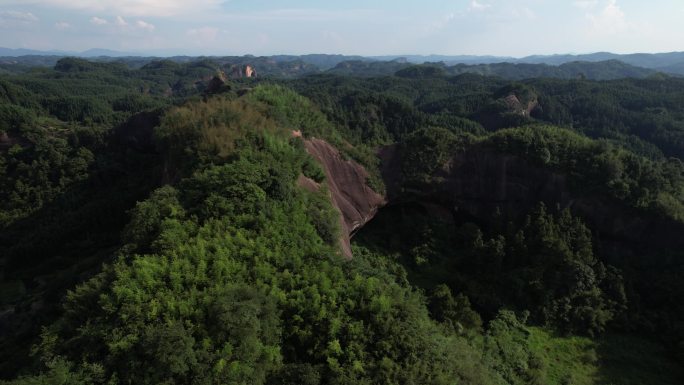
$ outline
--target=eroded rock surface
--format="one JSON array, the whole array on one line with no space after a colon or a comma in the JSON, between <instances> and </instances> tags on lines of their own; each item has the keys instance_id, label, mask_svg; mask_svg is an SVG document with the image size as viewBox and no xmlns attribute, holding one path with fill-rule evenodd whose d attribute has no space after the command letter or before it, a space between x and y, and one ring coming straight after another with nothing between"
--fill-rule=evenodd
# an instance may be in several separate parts
<instances>
[{"instance_id":1,"label":"eroded rock surface","mask_svg":"<svg viewBox=\"0 0 684 385\"><path fill-rule=\"evenodd\" d=\"M341 241L342 251L347 258L351 258L350 238L353 233L373 218L379 208L387 202L384 197L369 187L367 183L368 173L362 166L351 160L345 160L338 150L323 140L312 138L304 141L307 152L313 156L322 167L326 175L326 183L331 195L333 205L338 209L341 214L342 237ZM311 181L305 181L300 179L300 186L311 189Z\"/></svg>"},{"instance_id":2,"label":"eroded rock surface","mask_svg":"<svg viewBox=\"0 0 684 385\"><path fill-rule=\"evenodd\" d=\"M371 189L367 183L368 172L356 162L344 159L336 148L321 139L307 139L305 143L306 149L323 167L333 204L341 212L340 223L343 230L341 243L344 256L351 258L350 237L372 219L380 208L388 204L417 203L429 208L440 215L466 215L485 225L494 220L520 220L541 201L552 207L569 208L589 225L605 251L614 256L631 254L656 247L684 248L684 227L681 223L630 207L623 202L596 192L593 188L572 185L572 181L565 175L531 163L521 157L480 148L473 148L457 154L435 173L432 182L422 185L406 185L401 178L401 155L396 145L388 146L380 150L383 178L387 192L386 197ZM308 178L301 177L298 185L312 191L320 186Z\"/></svg>"},{"instance_id":3,"label":"eroded rock surface","mask_svg":"<svg viewBox=\"0 0 684 385\"><path fill-rule=\"evenodd\" d=\"M258 76L257 73L256 69L250 65L245 65L247 66L233 66L232 68L231 77L234 78L254 78Z\"/></svg>"}]
</instances>

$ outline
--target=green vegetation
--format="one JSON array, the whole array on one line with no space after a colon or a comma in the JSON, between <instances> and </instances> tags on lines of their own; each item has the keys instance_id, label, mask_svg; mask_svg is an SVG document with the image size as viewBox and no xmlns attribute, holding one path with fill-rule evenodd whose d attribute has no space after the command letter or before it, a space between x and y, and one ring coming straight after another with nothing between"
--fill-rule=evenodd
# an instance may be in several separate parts
<instances>
[{"instance_id":1,"label":"green vegetation","mask_svg":"<svg viewBox=\"0 0 684 385\"><path fill-rule=\"evenodd\" d=\"M583 337L558 337L541 328L532 327L530 331L529 342L531 347L545 363L547 368L546 383L552 385L575 384L580 385L600 383L626 385L650 383L667 384L675 384L682 375L682 368L668 358L667 352L659 345L637 337L613 334L608 334L596 340Z\"/></svg>"},{"instance_id":2,"label":"green vegetation","mask_svg":"<svg viewBox=\"0 0 684 385\"><path fill-rule=\"evenodd\" d=\"M462 159L493 156L566 182L566 202L581 194L590 210L605 202L618 218L628 218L627 231L645 226L676 232L684 227L684 170L679 126L684 122L678 78L604 81L534 79L516 83L472 74L453 75L440 65L402 66L396 76L357 78L319 75L298 79L240 80L209 88L213 78L231 67L207 60L185 63L158 61L132 68L121 64L62 59L52 68L0 76L0 383L5 384L449 384L678 384L684 376L680 351L684 340L682 266L678 241L633 234L634 243L605 237L598 224L564 201L539 202L535 191L527 191L531 202L484 201L484 196L451 201L457 189L449 175ZM305 150L304 140L321 137L339 149L345 160L360 162L371 172L371 186L394 199L354 236L352 260L341 258L339 212L332 204L324 170ZM384 145L398 157L397 165L382 163L376 154ZM303 174L321 186L304 189L296 182ZM512 177L524 192L525 169ZM488 169L472 168L473 184ZM357 62L350 70L372 65Z\"/></svg>"},{"instance_id":3,"label":"green vegetation","mask_svg":"<svg viewBox=\"0 0 684 385\"><path fill-rule=\"evenodd\" d=\"M398 140L408 132L430 125L442 127L458 132L466 131L478 134L483 126L491 130L528 124L536 119L550 124L575 130L594 138L605 138L649 158L657 158L663 155L681 157L684 152L681 138L683 85L684 80L677 78L624 79L605 82L575 80L531 79L512 84L506 80L469 74L456 76L441 76L415 79L404 77L387 77L364 79L315 76L288 82L297 90L317 103L331 121L344 129L345 135L370 143L384 143ZM520 106L507 105L502 99L514 94L520 102ZM526 105L536 100L538 104Z\"/></svg>"},{"instance_id":4,"label":"green vegetation","mask_svg":"<svg viewBox=\"0 0 684 385\"><path fill-rule=\"evenodd\" d=\"M532 162L558 170L574 178L577 187L585 191L602 192L625 202L634 207L650 209L684 222L684 207L681 198L684 194L684 166L679 158L663 158L651 160L605 141L594 141L569 131L549 126L533 126L500 131L486 138L483 143L483 147L491 147L501 152L517 154Z\"/></svg>"},{"instance_id":5,"label":"green vegetation","mask_svg":"<svg viewBox=\"0 0 684 385\"><path fill-rule=\"evenodd\" d=\"M554 215L541 205L526 217L522 225L511 224L507 229L486 234L473 222L451 223L433 219L418 206L408 206L381 213L364 231L359 242L377 247L391 255L398 254L399 259L409 271L410 279L428 290L437 284L447 284L454 292L464 294L463 303L470 299L487 316L492 316L503 307L514 307L521 311L530 311L532 320L539 324L552 325L557 330L568 333L597 334L605 330L607 323L624 309L626 300L620 271L610 266L605 266L593 255L590 231L577 219L572 217L568 210Z\"/></svg>"},{"instance_id":6,"label":"green vegetation","mask_svg":"<svg viewBox=\"0 0 684 385\"><path fill-rule=\"evenodd\" d=\"M68 294L61 317L43 332L38 352L47 369L38 377L20 379L17 383L28 383L61 376L91 382L198 383L231 382L255 384L277 381L284 383L320 382L349 383L418 382L449 383L456 377L493 381L498 377L491 369L477 363L478 352L462 338L444 333L429 318L422 295L361 257L352 264L345 263L326 239L334 225L328 223L323 231L318 224L337 220L333 216L309 209L316 196L293 187L307 157L303 150L279 137L278 130L264 132L236 133L233 150L227 155L220 149L206 145L210 137L188 144L195 152L186 151L198 167L174 187L166 186L154 191L148 199L136 205L124 234L124 244L114 262ZM234 102L226 100L184 106L169 112L160 127L160 137L173 152L173 136L161 133L191 129L197 122L191 120L171 128L167 122L186 109L207 111L206 119ZM471 368L456 358L467 358ZM448 352L458 346L458 355ZM232 117L241 123L242 114Z\"/></svg>"},{"instance_id":7,"label":"green vegetation","mask_svg":"<svg viewBox=\"0 0 684 385\"><path fill-rule=\"evenodd\" d=\"M458 137L446 129L436 128L430 128L416 131L407 136L400 144L399 149L401 153L401 172L406 186L427 184L432 183L434 174L456 153L464 147L463 141L467 141L467 137Z\"/></svg>"}]
</instances>

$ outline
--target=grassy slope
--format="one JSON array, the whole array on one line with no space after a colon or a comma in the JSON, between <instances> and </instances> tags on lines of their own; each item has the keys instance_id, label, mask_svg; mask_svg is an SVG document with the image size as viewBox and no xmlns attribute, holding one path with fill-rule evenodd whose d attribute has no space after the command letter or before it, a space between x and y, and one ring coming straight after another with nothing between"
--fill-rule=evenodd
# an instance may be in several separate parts
<instances>
[{"instance_id":1,"label":"grassy slope","mask_svg":"<svg viewBox=\"0 0 684 385\"><path fill-rule=\"evenodd\" d=\"M551 385L640 385L644 384L655 385L672 385L681 384L684 377L681 367L671 360L662 346L652 341L637 337L614 334L610 334L596 341L579 336L561 337L554 335L548 330L538 327L531 327L530 346L546 363L547 383Z\"/></svg>"}]
</instances>

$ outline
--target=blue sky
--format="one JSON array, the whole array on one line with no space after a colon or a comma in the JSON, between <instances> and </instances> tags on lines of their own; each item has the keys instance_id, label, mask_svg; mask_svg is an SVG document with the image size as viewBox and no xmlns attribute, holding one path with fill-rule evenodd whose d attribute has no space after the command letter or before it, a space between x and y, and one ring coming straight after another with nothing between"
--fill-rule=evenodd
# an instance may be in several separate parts
<instances>
[{"instance_id":1,"label":"blue sky","mask_svg":"<svg viewBox=\"0 0 684 385\"><path fill-rule=\"evenodd\" d=\"M522 56L534 54L581 53L608 51L620 53L684 51L684 2L680 0L429 0L416 1L398 0L348 0L342 1L278 0L0 0L0 47L80 51L95 47L131 52L166 54L199 54L228 55L249 53L258 55L281 54L330 53L372 55L395 54L464 54Z\"/></svg>"}]
</instances>

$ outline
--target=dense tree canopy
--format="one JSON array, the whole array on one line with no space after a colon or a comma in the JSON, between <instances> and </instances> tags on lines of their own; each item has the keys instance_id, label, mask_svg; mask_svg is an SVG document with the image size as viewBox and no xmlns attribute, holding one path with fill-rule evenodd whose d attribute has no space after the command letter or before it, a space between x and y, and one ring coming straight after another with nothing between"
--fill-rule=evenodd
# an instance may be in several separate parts
<instances>
[{"instance_id":1,"label":"dense tree canopy","mask_svg":"<svg viewBox=\"0 0 684 385\"><path fill-rule=\"evenodd\" d=\"M620 208L620 215L660 226L684 227L684 170L679 128L683 120L681 79L657 78L607 81L533 79L515 82L472 74L453 75L457 69L436 65L414 67L393 63L396 76L359 78L319 75L297 79L237 80L209 90L230 66L213 60L148 62L135 68L121 64L62 59L53 68L0 76L0 382L4 384L188 384L545 384L636 383L677 384L683 368L674 361L684 339L681 251L647 242L621 245L599 233L593 223L559 202L539 202L508 217L497 210L467 212L424 193L442 186L456 158L468 153L492 153L568 179L568 196L581 192ZM332 177L305 151L304 139L322 138L340 150L342 159L362 163L370 172L369 184L381 194L389 182L401 195L353 237L353 258L345 261L338 246L342 228L325 181ZM399 155L396 171L380 161L377 151L386 146ZM357 62L337 71L377 70L376 66ZM307 190L301 187L302 175L312 182Z\"/></svg>"}]
</instances>

